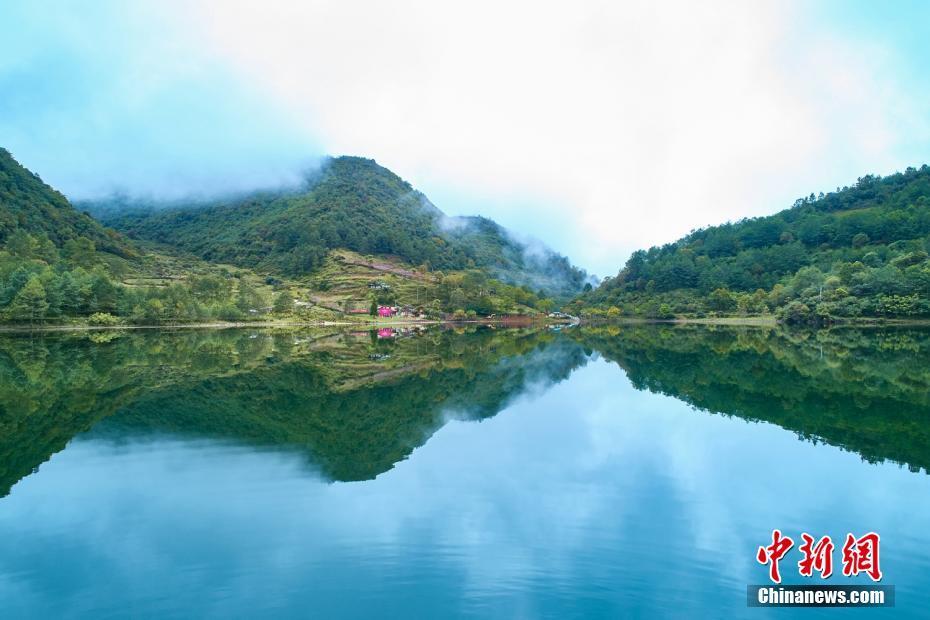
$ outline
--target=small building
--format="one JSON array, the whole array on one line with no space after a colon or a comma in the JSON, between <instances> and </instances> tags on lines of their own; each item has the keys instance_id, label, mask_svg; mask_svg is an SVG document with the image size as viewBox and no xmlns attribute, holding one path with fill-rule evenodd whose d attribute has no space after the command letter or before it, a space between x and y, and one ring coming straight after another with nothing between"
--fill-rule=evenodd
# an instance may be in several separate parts
<instances>
[{"instance_id":1,"label":"small building","mask_svg":"<svg viewBox=\"0 0 930 620\"><path fill-rule=\"evenodd\" d=\"M379 317L387 318L392 317L396 313L396 309L390 306L378 306L377 312Z\"/></svg>"}]
</instances>

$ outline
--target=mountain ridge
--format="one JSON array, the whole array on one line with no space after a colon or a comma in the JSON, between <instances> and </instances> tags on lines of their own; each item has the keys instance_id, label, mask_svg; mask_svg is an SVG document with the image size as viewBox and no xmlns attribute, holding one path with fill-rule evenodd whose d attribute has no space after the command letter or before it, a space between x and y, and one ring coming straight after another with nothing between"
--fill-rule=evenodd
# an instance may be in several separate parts
<instances>
[{"instance_id":1,"label":"mountain ridge","mask_svg":"<svg viewBox=\"0 0 930 620\"><path fill-rule=\"evenodd\" d=\"M406 315L434 319L513 314L537 316L548 312L559 302L548 295L576 293L584 273L553 252L533 257L501 227L487 218L449 218L407 183L372 160L360 158L335 158L302 188L258 193L192 207L185 205L130 204L123 200L99 204L99 213L122 223L133 240L77 210L68 200L3 151L0 170L0 321L24 324L67 323L98 325L198 323L212 321L292 320L314 322L341 319L367 320L386 305ZM502 277L541 285L538 290L505 282Z\"/></svg>"},{"instance_id":2,"label":"mountain ridge","mask_svg":"<svg viewBox=\"0 0 930 620\"><path fill-rule=\"evenodd\" d=\"M565 258L546 247L538 257L499 224L483 216L448 216L408 183L370 158L343 156L325 160L319 171L302 186L286 190L168 205L122 202L119 209L106 201L80 203L104 222L131 237L168 244L208 260L225 262L293 277L308 274L319 268L329 251L341 248L365 254L398 256L408 263L438 270L481 269L509 284L526 285L566 298L580 291L588 276Z\"/></svg>"},{"instance_id":3,"label":"mountain ridge","mask_svg":"<svg viewBox=\"0 0 930 620\"><path fill-rule=\"evenodd\" d=\"M644 316L655 318L743 314L748 315L774 313L786 322L821 323L840 318L930 316L930 168L926 165L883 177L866 174L854 185L800 199L791 207L774 214L699 229L671 243L634 252L616 276L606 279L598 288L575 299L569 306L581 313Z\"/></svg>"}]
</instances>

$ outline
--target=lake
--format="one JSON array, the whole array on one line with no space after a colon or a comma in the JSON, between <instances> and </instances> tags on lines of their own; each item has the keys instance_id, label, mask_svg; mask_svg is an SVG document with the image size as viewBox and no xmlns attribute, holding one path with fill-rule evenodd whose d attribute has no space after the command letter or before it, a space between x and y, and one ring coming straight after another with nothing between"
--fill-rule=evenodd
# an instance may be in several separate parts
<instances>
[{"instance_id":1,"label":"lake","mask_svg":"<svg viewBox=\"0 0 930 620\"><path fill-rule=\"evenodd\" d=\"M726 617L927 617L930 593L930 330L882 328L795 332L764 328L613 326L547 330L490 328L356 331L241 329L20 334L0 336L0 609L4 618L377 617L497 618ZM831 584L871 584L869 577L840 575L838 551L847 532L881 534L882 584L896 586L895 609L748 609L746 585L768 583L768 569L754 558L776 527L800 542L801 532L832 536L838 547ZM794 548L780 564L785 583L820 582L799 576Z\"/></svg>"}]
</instances>

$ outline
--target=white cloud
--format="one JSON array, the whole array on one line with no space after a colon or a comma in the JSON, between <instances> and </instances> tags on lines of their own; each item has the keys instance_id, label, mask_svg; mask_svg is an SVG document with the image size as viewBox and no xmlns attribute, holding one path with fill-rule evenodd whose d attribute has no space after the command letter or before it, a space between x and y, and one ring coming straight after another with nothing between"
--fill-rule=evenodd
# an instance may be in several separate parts
<instances>
[{"instance_id":1,"label":"white cloud","mask_svg":"<svg viewBox=\"0 0 930 620\"><path fill-rule=\"evenodd\" d=\"M896 57L884 47L837 33L807 5L784 2L553 3L536 1L447 3L402 0L384 3L200 0L148 6L152 23L173 23L164 36L195 43L200 62L237 75L250 99L261 98L294 136L313 136L328 153L370 155L399 173L452 213L483 213L515 229L534 234L601 275L615 271L632 249L672 240L692 228L787 207L795 197L848 183L866 172L887 172L921 162L928 136L922 92L907 91L894 81ZM264 121L252 127L229 126L228 135L248 129L259 134ZM229 106L241 97L230 91Z\"/></svg>"}]
</instances>

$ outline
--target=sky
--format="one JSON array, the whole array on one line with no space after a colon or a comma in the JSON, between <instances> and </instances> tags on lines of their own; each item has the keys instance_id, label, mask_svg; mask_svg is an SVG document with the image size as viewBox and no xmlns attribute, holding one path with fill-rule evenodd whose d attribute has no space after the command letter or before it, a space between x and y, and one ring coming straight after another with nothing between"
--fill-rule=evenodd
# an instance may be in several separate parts
<instances>
[{"instance_id":1,"label":"sky","mask_svg":"<svg viewBox=\"0 0 930 620\"><path fill-rule=\"evenodd\" d=\"M386 2L189 0L83 2L6 0L0 6L0 145L73 200L116 193L170 199L292 184L326 155L371 156L413 184L448 214L483 214L514 230L539 239L599 276L614 274L633 250L672 241L695 228L779 211L799 197L849 184L866 173L886 174L930 162L930 4L912 1L563 2L532 1L447 3L400 0Z\"/></svg>"}]
</instances>

